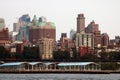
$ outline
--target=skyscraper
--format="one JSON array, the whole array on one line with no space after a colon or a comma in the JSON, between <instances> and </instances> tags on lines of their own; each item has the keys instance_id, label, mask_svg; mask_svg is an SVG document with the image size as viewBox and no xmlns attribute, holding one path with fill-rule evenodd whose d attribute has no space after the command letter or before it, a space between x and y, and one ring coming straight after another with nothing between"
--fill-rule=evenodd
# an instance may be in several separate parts
<instances>
[{"instance_id":1,"label":"skyscraper","mask_svg":"<svg viewBox=\"0 0 120 80\"><path fill-rule=\"evenodd\" d=\"M19 27L18 23L13 23L13 31L15 32L19 32Z\"/></svg>"},{"instance_id":2,"label":"skyscraper","mask_svg":"<svg viewBox=\"0 0 120 80\"><path fill-rule=\"evenodd\" d=\"M76 31L72 29L70 32L70 39L73 40L75 39L75 35Z\"/></svg>"},{"instance_id":3,"label":"skyscraper","mask_svg":"<svg viewBox=\"0 0 120 80\"><path fill-rule=\"evenodd\" d=\"M19 19L19 23L18 21L19 27L23 27L28 26L31 20L30 21L30 16L27 14L22 15Z\"/></svg>"},{"instance_id":4,"label":"skyscraper","mask_svg":"<svg viewBox=\"0 0 120 80\"><path fill-rule=\"evenodd\" d=\"M24 23L29 23L30 21L30 16L27 14L22 15L19 19L19 21L26 22Z\"/></svg>"},{"instance_id":5,"label":"skyscraper","mask_svg":"<svg viewBox=\"0 0 120 80\"><path fill-rule=\"evenodd\" d=\"M39 40L40 39L48 37L54 40L55 42L56 40L56 31L55 24L52 22L40 22L36 20L38 19L35 19L35 16L32 21L32 25L30 29L29 36L30 41L32 44L36 44Z\"/></svg>"},{"instance_id":6,"label":"skyscraper","mask_svg":"<svg viewBox=\"0 0 120 80\"><path fill-rule=\"evenodd\" d=\"M90 24L87 26L85 31L88 33L93 33L101 30L99 30L99 25L94 22L94 19L91 23L90 21Z\"/></svg>"},{"instance_id":7,"label":"skyscraper","mask_svg":"<svg viewBox=\"0 0 120 80\"><path fill-rule=\"evenodd\" d=\"M85 19L84 14L79 14L77 18L77 31L75 39L75 43L77 51L79 52L81 56L85 55L85 54L89 53L90 49L93 49L94 45L93 41L94 39L93 38L93 34L91 33L86 33L85 23Z\"/></svg>"},{"instance_id":8,"label":"skyscraper","mask_svg":"<svg viewBox=\"0 0 120 80\"><path fill-rule=\"evenodd\" d=\"M0 29L1 31L4 27L5 29L5 22L3 18L0 18Z\"/></svg>"},{"instance_id":9,"label":"skyscraper","mask_svg":"<svg viewBox=\"0 0 120 80\"><path fill-rule=\"evenodd\" d=\"M17 31L19 31L17 37L18 42L19 41L23 41L22 40L26 42L29 41L29 34L30 22L31 24L30 20L30 16L28 14L22 15L19 19L19 21L17 25L16 23Z\"/></svg>"},{"instance_id":10,"label":"skyscraper","mask_svg":"<svg viewBox=\"0 0 120 80\"><path fill-rule=\"evenodd\" d=\"M79 14L77 18L77 33L79 33L85 30L85 19L84 14Z\"/></svg>"},{"instance_id":11,"label":"skyscraper","mask_svg":"<svg viewBox=\"0 0 120 80\"><path fill-rule=\"evenodd\" d=\"M91 23L90 21L90 24L87 26L85 31L87 32L85 33L92 33L94 36L94 47L102 46L101 45L101 31L99 29L99 25L94 22L94 19Z\"/></svg>"},{"instance_id":12,"label":"skyscraper","mask_svg":"<svg viewBox=\"0 0 120 80\"><path fill-rule=\"evenodd\" d=\"M20 27L20 28L17 38L18 41L25 41L25 42L29 41L29 31L30 27L28 26L24 26L26 27Z\"/></svg>"}]
</instances>

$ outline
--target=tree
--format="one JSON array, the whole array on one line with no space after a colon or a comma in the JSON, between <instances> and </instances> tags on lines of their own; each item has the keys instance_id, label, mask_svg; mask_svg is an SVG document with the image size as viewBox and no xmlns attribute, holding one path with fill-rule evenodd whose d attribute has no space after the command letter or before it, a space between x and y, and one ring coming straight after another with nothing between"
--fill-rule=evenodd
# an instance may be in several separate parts
<instances>
[{"instance_id":1,"label":"tree","mask_svg":"<svg viewBox=\"0 0 120 80\"><path fill-rule=\"evenodd\" d=\"M78 60L80 58L80 54L78 53L77 52L76 48L72 48L73 54L73 58L71 59L76 60Z\"/></svg>"},{"instance_id":2,"label":"tree","mask_svg":"<svg viewBox=\"0 0 120 80\"><path fill-rule=\"evenodd\" d=\"M83 56L81 56L81 59L86 60L92 61L98 58L93 54L91 53L88 53Z\"/></svg>"},{"instance_id":3,"label":"tree","mask_svg":"<svg viewBox=\"0 0 120 80\"><path fill-rule=\"evenodd\" d=\"M68 51L64 51L58 50L59 51L54 51L53 54L53 58L56 60L63 60L61 61L65 60L69 60L70 58L70 53Z\"/></svg>"},{"instance_id":4,"label":"tree","mask_svg":"<svg viewBox=\"0 0 120 80\"><path fill-rule=\"evenodd\" d=\"M0 59L3 59L4 60L9 57L9 52L3 47L5 46L0 46Z\"/></svg>"},{"instance_id":5,"label":"tree","mask_svg":"<svg viewBox=\"0 0 120 80\"><path fill-rule=\"evenodd\" d=\"M22 52L24 59L29 60L38 60L39 58L39 48L37 47L24 47L23 54Z\"/></svg>"},{"instance_id":6,"label":"tree","mask_svg":"<svg viewBox=\"0 0 120 80\"><path fill-rule=\"evenodd\" d=\"M120 52L110 52L109 55L109 60L120 60Z\"/></svg>"},{"instance_id":7,"label":"tree","mask_svg":"<svg viewBox=\"0 0 120 80\"><path fill-rule=\"evenodd\" d=\"M102 62L101 65L101 69L104 70L115 70L119 69L120 65L116 62L104 62L106 63Z\"/></svg>"}]
</instances>

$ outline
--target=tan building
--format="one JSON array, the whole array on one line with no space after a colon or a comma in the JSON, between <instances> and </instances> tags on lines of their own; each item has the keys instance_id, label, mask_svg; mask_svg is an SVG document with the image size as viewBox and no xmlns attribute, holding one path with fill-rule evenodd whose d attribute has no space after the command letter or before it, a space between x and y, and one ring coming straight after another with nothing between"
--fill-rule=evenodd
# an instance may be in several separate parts
<instances>
[{"instance_id":1,"label":"tan building","mask_svg":"<svg viewBox=\"0 0 120 80\"><path fill-rule=\"evenodd\" d=\"M89 33L76 33L76 47L78 48L84 46L85 47L89 47L93 48L94 46L93 39L93 35Z\"/></svg>"},{"instance_id":2,"label":"tan building","mask_svg":"<svg viewBox=\"0 0 120 80\"><path fill-rule=\"evenodd\" d=\"M44 60L48 60L53 59L53 49L54 43L54 39L48 38L42 38L44 39L40 39L39 42L39 54L41 59Z\"/></svg>"}]
</instances>

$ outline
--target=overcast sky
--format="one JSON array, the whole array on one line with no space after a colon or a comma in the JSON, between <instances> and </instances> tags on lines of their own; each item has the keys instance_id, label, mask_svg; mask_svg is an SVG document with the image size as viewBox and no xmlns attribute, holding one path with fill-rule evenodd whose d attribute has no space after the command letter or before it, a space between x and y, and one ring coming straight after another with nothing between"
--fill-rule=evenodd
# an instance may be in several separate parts
<instances>
[{"instance_id":1,"label":"overcast sky","mask_svg":"<svg viewBox=\"0 0 120 80\"><path fill-rule=\"evenodd\" d=\"M32 19L35 13L37 17L37 18L41 16L45 16L47 18L47 22L48 21L54 22L56 26L56 30L57 38L58 40L60 37L61 33L67 33L69 37L69 33L71 29L75 29L76 31L76 18L78 14L83 13L84 13L85 19L85 26L87 26L93 19L98 25L99 23L99 29L100 29L102 33L108 33L110 37L110 38L114 38L116 35L120 35L120 0L0 0L0 17L5 19L6 26L12 31L13 29L13 23L18 21L18 18L22 16L24 14L29 14Z\"/></svg>"}]
</instances>

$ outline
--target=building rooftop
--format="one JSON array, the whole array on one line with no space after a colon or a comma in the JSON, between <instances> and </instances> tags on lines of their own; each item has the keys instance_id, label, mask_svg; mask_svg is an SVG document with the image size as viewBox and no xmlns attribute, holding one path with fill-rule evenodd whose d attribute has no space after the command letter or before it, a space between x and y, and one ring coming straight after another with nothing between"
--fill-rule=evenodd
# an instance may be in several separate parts
<instances>
[{"instance_id":1,"label":"building rooftop","mask_svg":"<svg viewBox=\"0 0 120 80\"><path fill-rule=\"evenodd\" d=\"M48 25L51 27L55 27L55 24L52 22L38 22L37 25L39 27L44 27Z\"/></svg>"},{"instance_id":2,"label":"building rooftop","mask_svg":"<svg viewBox=\"0 0 120 80\"><path fill-rule=\"evenodd\" d=\"M56 63L52 62L8 62L10 63L6 63L0 64L0 67L7 66L18 66L22 64L26 64L25 63L29 65L34 65L42 63L43 64L47 66L52 64L56 64ZM93 63L95 62L59 62L61 63L57 63L58 67L59 66L85 66Z\"/></svg>"},{"instance_id":3,"label":"building rooftop","mask_svg":"<svg viewBox=\"0 0 120 80\"><path fill-rule=\"evenodd\" d=\"M22 64L26 62L11 62L9 63L4 63L0 65L0 67L5 66L17 66Z\"/></svg>"},{"instance_id":4,"label":"building rooftop","mask_svg":"<svg viewBox=\"0 0 120 80\"><path fill-rule=\"evenodd\" d=\"M88 65L92 63L95 63L93 62L66 62L62 63L59 63L58 66L83 66Z\"/></svg>"},{"instance_id":5,"label":"building rooftop","mask_svg":"<svg viewBox=\"0 0 120 80\"><path fill-rule=\"evenodd\" d=\"M28 64L33 65L39 64L43 62L28 62Z\"/></svg>"}]
</instances>

